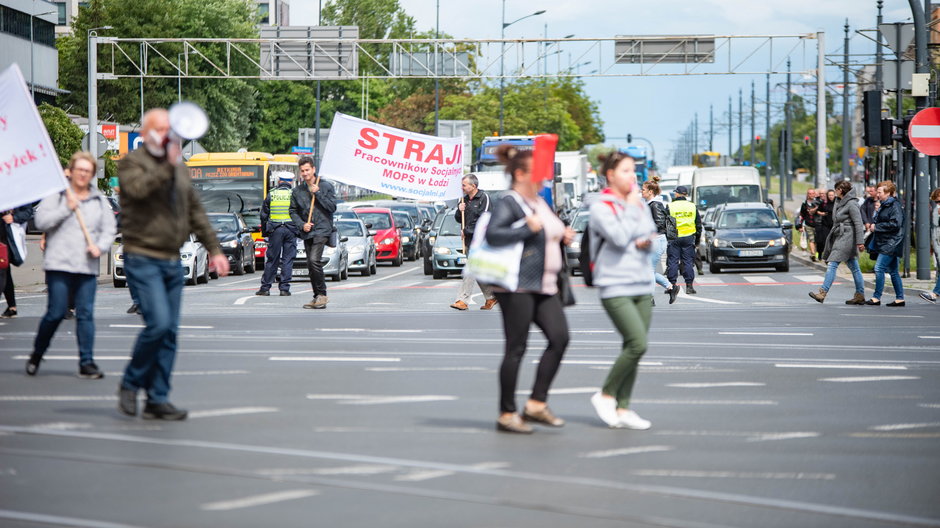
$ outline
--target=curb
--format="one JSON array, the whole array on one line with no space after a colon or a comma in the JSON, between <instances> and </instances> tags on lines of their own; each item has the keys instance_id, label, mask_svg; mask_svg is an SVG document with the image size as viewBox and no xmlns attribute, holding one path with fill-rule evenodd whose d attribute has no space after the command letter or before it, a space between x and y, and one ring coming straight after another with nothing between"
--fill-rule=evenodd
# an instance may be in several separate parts
<instances>
[{"instance_id":1,"label":"curb","mask_svg":"<svg viewBox=\"0 0 940 528\"><path fill-rule=\"evenodd\" d=\"M804 265L819 270L824 274L827 270L827 266L821 261L814 262L808 257L798 253L799 249L790 252L790 259L795 260ZM931 280L921 281L914 279L908 279L915 284L906 283L903 290L912 292L929 291L933 289L933 284ZM841 265L837 271L837 277L845 281L853 281L852 275L844 270ZM864 278L866 274L863 273L864 283L867 288L874 290L874 281L868 278Z\"/></svg>"}]
</instances>

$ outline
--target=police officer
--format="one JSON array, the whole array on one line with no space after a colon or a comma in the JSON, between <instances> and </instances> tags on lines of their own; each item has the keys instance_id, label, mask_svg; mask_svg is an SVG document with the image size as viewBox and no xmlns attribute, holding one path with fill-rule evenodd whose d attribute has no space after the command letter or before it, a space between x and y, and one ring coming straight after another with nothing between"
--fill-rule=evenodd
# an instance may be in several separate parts
<instances>
[{"instance_id":1,"label":"police officer","mask_svg":"<svg viewBox=\"0 0 940 528\"><path fill-rule=\"evenodd\" d=\"M675 198L669 205L669 214L675 218L678 238L668 243L667 252L667 279L672 285L671 289L666 292L670 295L670 302L674 301L680 290L677 284L680 259L683 264L682 275L686 281L686 294L696 294L693 284L695 273L695 267L694 263L696 240L702 231L702 225L697 209L693 203L687 199L688 193L687 187L680 185L674 189Z\"/></svg>"},{"instance_id":2,"label":"police officer","mask_svg":"<svg viewBox=\"0 0 940 528\"><path fill-rule=\"evenodd\" d=\"M291 219L289 212L292 190L293 174L286 171L276 173L278 180L278 186L270 191L261 208L261 223L264 229L264 234L267 238L267 246L264 270L261 280L261 286L255 295L264 296L270 295L269 291L280 265L281 270L279 284L280 296L291 296L290 290L293 262L296 255L296 242L298 231Z\"/></svg>"}]
</instances>

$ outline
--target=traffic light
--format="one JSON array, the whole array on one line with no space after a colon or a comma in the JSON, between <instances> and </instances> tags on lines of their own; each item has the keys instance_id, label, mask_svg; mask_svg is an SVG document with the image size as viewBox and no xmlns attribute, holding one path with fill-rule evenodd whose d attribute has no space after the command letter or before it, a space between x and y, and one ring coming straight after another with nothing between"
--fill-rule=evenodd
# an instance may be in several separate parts
<instances>
[{"instance_id":1,"label":"traffic light","mask_svg":"<svg viewBox=\"0 0 940 528\"><path fill-rule=\"evenodd\" d=\"M804 145L809 146L810 144L810 139L811 139L809 135L805 135L803 139L803 143Z\"/></svg>"},{"instance_id":2,"label":"traffic light","mask_svg":"<svg viewBox=\"0 0 940 528\"><path fill-rule=\"evenodd\" d=\"M906 147L912 147L909 136L909 127L913 116L909 115L901 119L897 119L889 120L892 124L894 128L891 138L899 142Z\"/></svg>"},{"instance_id":3,"label":"traffic light","mask_svg":"<svg viewBox=\"0 0 940 528\"><path fill-rule=\"evenodd\" d=\"M755 137L755 141L756 145L761 145L761 143L762 139L760 135L758 135Z\"/></svg>"},{"instance_id":4,"label":"traffic light","mask_svg":"<svg viewBox=\"0 0 940 528\"><path fill-rule=\"evenodd\" d=\"M627 144L632 143L632 134L628 133L627 136L627 141L629 143Z\"/></svg>"}]
</instances>

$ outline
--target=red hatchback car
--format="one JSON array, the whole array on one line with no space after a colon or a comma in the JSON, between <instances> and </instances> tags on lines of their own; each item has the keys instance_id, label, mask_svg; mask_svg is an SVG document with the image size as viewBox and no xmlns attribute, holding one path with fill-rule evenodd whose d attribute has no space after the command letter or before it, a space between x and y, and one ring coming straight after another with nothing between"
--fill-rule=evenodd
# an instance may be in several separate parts
<instances>
[{"instance_id":1,"label":"red hatchback car","mask_svg":"<svg viewBox=\"0 0 940 528\"><path fill-rule=\"evenodd\" d=\"M354 210L365 225L372 225L369 229L374 239L376 247L376 261L381 262L391 262L393 266L402 266L403 256L400 229L396 227L391 210L384 208L363 207Z\"/></svg>"}]
</instances>

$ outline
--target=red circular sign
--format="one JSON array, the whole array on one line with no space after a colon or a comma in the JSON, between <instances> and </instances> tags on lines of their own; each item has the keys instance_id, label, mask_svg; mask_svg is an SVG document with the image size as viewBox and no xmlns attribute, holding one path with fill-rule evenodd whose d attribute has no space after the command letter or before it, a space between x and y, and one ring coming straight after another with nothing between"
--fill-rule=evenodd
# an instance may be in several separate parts
<instances>
[{"instance_id":1,"label":"red circular sign","mask_svg":"<svg viewBox=\"0 0 940 528\"><path fill-rule=\"evenodd\" d=\"M920 111L913 117L908 130L908 135L914 148L923 154L933 156L940 155L940 108L932 107Z\"/></svg>"}]
</instances>

